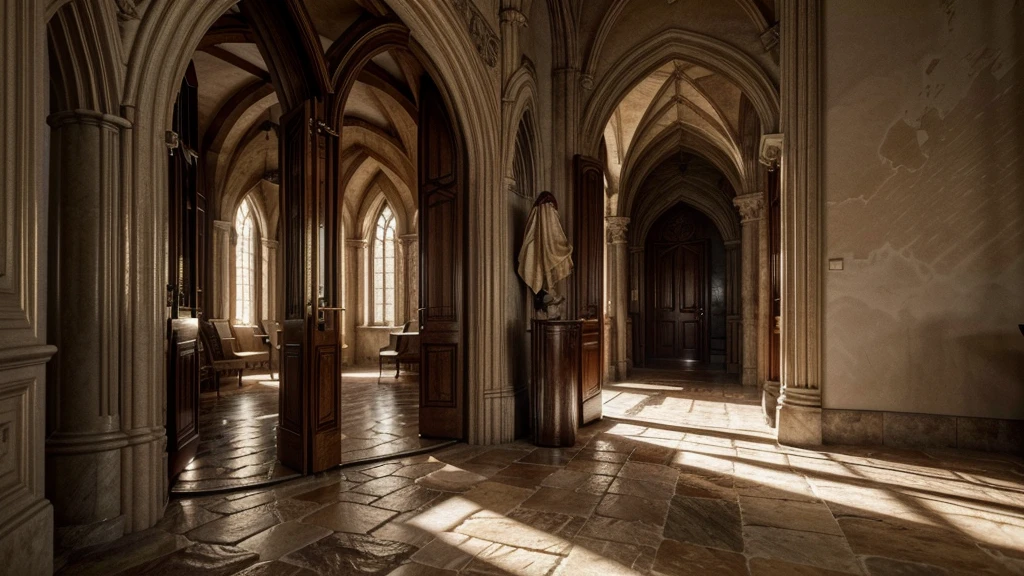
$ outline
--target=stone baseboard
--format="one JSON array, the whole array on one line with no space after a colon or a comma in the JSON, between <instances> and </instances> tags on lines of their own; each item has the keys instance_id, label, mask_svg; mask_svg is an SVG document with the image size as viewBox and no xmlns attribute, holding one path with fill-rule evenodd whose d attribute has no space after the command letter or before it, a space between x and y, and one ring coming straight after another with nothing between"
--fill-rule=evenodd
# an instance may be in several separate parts
<instances>
[{"instance_id":1,"label":"stone baseboard","mask_svg":"<svg viewBox=\"0 0 1024 576\"><path fill-rule=\"evenodd\" d=\"M891 412L824 409L822 413L822 437L824 444L841 445L880 445L903 448L954 448L989 452L1024 453L1024 420L1012 420Z\"/></svg>"}]
</instances>

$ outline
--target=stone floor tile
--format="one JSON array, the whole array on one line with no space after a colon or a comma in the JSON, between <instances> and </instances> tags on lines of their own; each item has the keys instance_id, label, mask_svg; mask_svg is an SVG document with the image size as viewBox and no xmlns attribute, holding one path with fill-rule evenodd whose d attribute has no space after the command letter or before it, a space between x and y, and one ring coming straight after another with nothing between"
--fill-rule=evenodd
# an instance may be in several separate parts
<instances>
[{"instance_id":1,"label":"stone floor tile","mask_svg":"<svg viewBox=\"0 0 1024 576\"><path fill-rule=\"evenodd\" d=\"M480 505L460 495L456 495L442 501L424 511L411 514L405 523L412 527L430 534L452 531L469 517L483 510Z\"/></svg>"},{"instance_id":2,"label":"stone floor tile","mask_svg":"<svg viewBox=\"0 0 1024 576\"><path fill-rule=\"evenodd\" d=\"M567 469L594 474L613 476L619 473L623 465L620 463L583 459L575 458L566 465Z\"/></svg>"},{"instance_id":3,"label":"stone floor tile","mask_svg":"<svg viewBox=\"0 0 1024 576\"><path fill-rule=\"evenodd\" d=\"M456 528L456 533L486 541L552 554L566 555L571 547L571 542L558 536L506 517L502 517L474 515Z\"/></svg>"},{"instance_id":4,"label":"stone floor tile","mask_svg":"<svg viewBox=\"0 0 1024 576\"><path fill-rule=\"evenodd\" d=\"M270 508L271 504L258 507L225 517L203 525L185 534L190 540L213 544L236 544L241 541L267 529L281 522L281 518Z\"/></svg>"},{"instance_id":5,"label":"stone floor tile","mask_svg":"<svg viewBox=\"0 0 1024 576\"><path fill-rule=\"evenodd\" d=\"M441 495L441 492L428 489L415 485L410 485L377 500L374 502L372 506L398 512L406 512L420 508Z\"/></svg>"},{"instance_id":6,"label":"stone floor tile","mask_svg":"<svg viewBox=\"0 0 1024 576\"><path fill-rule=\"evenodd\" d=\"M388 574L388 576L456 576L458 573L452 570L447 570L421 564L414 562L409 562L400 566Z\"/></svg>"},{"instance_id":7,"label":"stone floor tile","mask_svg":"<svg viewBox=\"0 0 1024 576\"><path fill-rule=\"evenodd\" d=\"M748 566L751 576L842 576L849 573L824 569L819 567L796 564L776 559L760 558L749 559ZM900 576L902 572L896 571L884 573L888 576ZM931 574L941 574L941 572L934 572Z\"/></svg>"},{"instance_id":8,"label":"stone floor tile","mask_svg":"<svg viewBox=\"0 0 1024 576\"><path fill-rule=\"evenodd\" d=\"M621 464L627 461L629 454L595 450L584 448L577 453L573 460L590 460L604 462L617 463Z\"/></svg>"},{"instance_id":9,"label":"stone floor tile","mask_svg":"<svg viewBox=\"0 0 1024 576\"><path fill-rule=\"evenodd\" d=\"M578 536L588 538L622 543L631 545L657 547L662 539L662 528L650 526L642 523L598 516L592 516L586 522L579 532Z\"/></svg>"},{"instance_id":10,"label":"stone floor tile","mask_svg":"<svg viewBox=\"0 0 1024 576\"><path fill-rule=\"evenodd\" d=\"M526 464L538 464L554 466L562 466L566 464L574 458L579 453L580 449L574 448L538 448L525 457L518 460L519 463Z\"/></svg>"},{"instance_id":11,"label":"stone floor tile","mask_svg":"<svg viewBox=\"0 0 1024 576\"><path fill-rule=\"evenodd\" d=\"M381 540L372 536L357 534L340 533L322 539L285 557L284 561L311 569L321 576L347 576L353 574L388 574L407 560L415 551L414 547L398 542Z\"/></svg>"},{"instance_id":12,"label":"stone floor tile","mask_svg":"<svg viewBox=\"0 0 1024 576\"><path fill-rule=\"evenodd\" d=\"M728 500L734 502L738 501L738 495L733 486L733 478L729 476L701 476L690 474L680 474L675 487L675 494L679 496L701 498Z\"/></svg>"},{"instance_id":13,"label":"stone floor tile","mask_svg":"<svg viewBox=\"0 0 1024 576\"><path fill-rule=\"evenodd\" d=\"M743 535L738 504L722 500L694 498L675 496L671 502L664 530L664 537L681 542L739 552L744 550Z\"/></svg>"},{"instance_id":14,"label":"stone floor tile","mask_svg":"<svg viewBox=\"0 0 1024 576\"><path fill-rule=\"evenodd\" d=\"M322 526L337 532L343 532L361 534L366 534L396 515L393 511L376 508L366 505L348 502L340 502L321 509L302 519L304 523Z\"/></svg>"},{"instance_id":15,"label":"stone floor tile","mask_svg":"<svg viewBox=\"0 0 1024 576\"><path fill-rule=\"evenodd\" d=\"M291 497L298 500L313 502L320 504L329 504L339 501L341 494L360 485L346 480L339 480L335 482Z\"/></svg>"},{"instance_id":16,"label":"stone floor tile","mask_svg":"<svg viewBox=\"0 0 1024 576\"><path fill-rule=\"evenodd\" d=\"M591 474L581 471L566 469L563 468L546 477L541 483L541 485L554 488L575 489L581 485L590 478Z\"/></svg>"},{"instance_id":17,"label":"stone floor tile","mask_svg":"<svg viewBox=\"0 0 1024 576\"><path fill-rule=\"evenodd\" d=\"M430 461L406 465L394 473L394 475L415 480L428 474L444 467L444 463L431 458Z\"/></svg>"},{"instance_id":18,"label":"stone floor tile","mask_svg":"<svg viewBox=\"0 0 1024 576\"><path fill-rule=\"evenodd\" d=\"M258 563L234 575L235 576L317 576L317 573L310 569L279 561L267 561Z\"/></svg>"},{"instance_id":19,"label":"stone floor tile","mask_svg":"<svg viewBox=\"0 0 1024 576\"><path fill-rule=\"evenodd\" d=\"M862 560L870 576L943 576L949 574L949 570L932 565L908 562L880 557L869 557Z\"/></svg>"},{"instance_id":20,"label":"stone floor tile","mask_svg":"<svg viewBox=\"0 0 1024 576\"><path fill-rule=\"evenodd\" d=\"M743 526L772 527L840 536L844 536L838 524L825 503L767 499L740 495L739 500Z\"/></svg>"},{"instance_id":21,"label":"stone floor tile","mask_svg":"<svg viewBox=\"0 0 1024 576\"><path fill-rule=\"evenodd\" d=\"M377 496L352 492L343 492L339 494L338 493L337 502L352 502L362 504L371 504L379 499Z\"/></svg>"},{"instance_id":22,"label":"stone floor tile","mask_svg":"<svg viewBox=\"0 0 1024 576\"><path fill-rule=\"evenodd\" d=\"M599 496L555 488L542 487L522 504L522 507L532 509L575 516L589 517L600 500Z\"/></svg>"},{"instance_id":23,"label":"stone floor tile","mask_svg":"<svg viewBox=\"0 0 1024 576\"><path fill-rule=\"evenodd\" d=\"M616 494L632 496L652 500L671 500L675 492L675 486L671 484L626 478L615 478L607 490L611 494Z\"/></svg>"},{"instance_id":24,"label":"stone floor tile","mask_svg":"<svg viewBox=\"0 0 1024 576\"><path fill-rule=\"evenodd\" d=\"M469 460L466 464L476 465L505 467L529 455L527 451L502 448L493 448Z\"/></svg>"},{"instance_id":25,"label":"stone floor tile","mask_svg":"<svg viewBox=\"0 0 1024 576\"><path fill-rule=\"evenodd\" d=\"M618 475L619 477L631 479L665 483L674 486L679 476L679 471L671 467L663 465L629 461L625 463Z\"/></svg>"},{"instance_id":26,"label":"stone floor tile","mask_svg":"<svg viewBox=\"0 0 1024 576\"><path fill-rule=\"evenodd\" d=\"M457 571L463 568L478 554L490 546L492 542L476 539L466 535L447 532L443 532L410 557L414 562L441 569Z\"/></svg>"},{"instance_id":27,"label":"stone floor tile","mask_svg":"<svg viewBox=\"0 0 1024 576\"><path fill-rule=\"evenodd\" d=\"M500 575L513 574L519 576L548 576L561 561L562 556L517 548L517 547L494 544L479 554L466 568L466 572L470 574L477 574Z\"/></svg>"},{"instance_id":28,"label":"stone floor tile","mask_svg":"<svg viewBox=\"0 0 1024 576\"><path fill-rule=\"evenodd\" d=\"M484 509L499 514L506 514L514 509L533 494L534 490L495 482L487 481L478 484L463 494L462 497L477 504Z\"/></svg>"},{"instance_id":29,"label":"stone floor tile","mask_svg":"<svg viewBox=\"0 0 1024 576\"><path fill-rule=\"evenodd\" d=\"M224 515L211 512L196 503L187 505L170 505L163 519L155 527L173 534L183 534L193 529L218 519Z\"/></svg>"},{"instance_id":30,"label":"stone floor tile","mask_svg":"<svg viewBox=\"0 0 1024 576\"><path fill-rule=\"evenodd\" d=\"M904 561L935 565L952 571L976 574L996 574L1005 572L1005 567L974 544L964 539L958 534L928 526L908 524L859 518L838 518L839 523L853 552L859 555L878 556Z\"/></svg>"},{"instance_id":31,"label":"stone floor tile","mask_svg":"<svg viewBox=\"0 0 1024 576\"><path fill-rule=\"evenodd\" d=\"M580 517L534 510L524 508L520 508L508 514L508 518L525 525L565 539L574 538L587 520Z\"/></svg>"},{"instance_id":32,"label":"stone floor tile","mask_svg":"<svg viewBox=\"0 0 1024 576\"><path fill-rule=\"evenodd\" d=\"M332 530L324 527L295 521L291 521L276 525L239 543L238 547L258 554L261 561L275 560L291 552L301 548L331 534Z\"/></svg>"},{"instance_id":33,"label":"stone floor tile","mask_svg":"<svg viewBox=\"0 0 1024 576\"><path fill-rule=\"evenodd\" d=\"M678 542L674 540L666 539L661 544L658 549L653 568L655 574L662 574L674 576L691 575L747 575L746 559L742 554L690 544Z\"/></svg>"},{"instance_id":34,"label":"stone floor tile","mask_svg":"<svg viewBox=\"0 0 1024 576\"><path fill-rule=\"evenodd\" d=\"M136 574L148 576L185 576L195 574L214 576L229 576L258 562L258 556L246 550L232 546L217 545L198 543L151 562L149 565L132 569Z\"/></svg>"},{"instance_id":35,"label":"stone floor tile","mask_svg":"<svg viewBox=\"0 0 1024 576\"><path fill-rule=\"evenodd\" d=\"M215 506L207 508L212 512L223 514L232 514L250 509L273 501L277 499L275 495L271 492L264 492L255 494L238 499L225 501Z\"/></svg>"},{"instance_id":36,"label":"stone floor tile","mask_svg":"<svg viewBox=\"0 0 1024 576\"><path fill-rule=\"evenodd\" d=\"M575 576L579 575L606 576L629 576L638 575L639 573L631 569L629 565L625 565L600 553L591 550L585 546L575 545L555 571L555 576Z\"/></svg>"},{"instance_id":37,"label":"stone floor tile","mask_svg":"<svg viewBox=\"0 0 1024 576\"><path fill-rule=\"evenodd\" d=\"M534 488L541 485L542 481L555 472L555 468L550 466L531 464L513 463L499 472L491 478L494 481L524 488Z\"/></svg>"},{"instance_id":38,"label":"stone floor tile","mask_svg":"<svg viewBox=\"0 0 1024 576\"><path fill-rule=\"evenodd\" d=\"M609 493L604 496L595 511L598 515L625 520L637 521L654 526L661 526L665 524L669 506L669 500L651 500L633 496L613 494Z\"/></svg>"},{"instance_id":39,"label":"stone floor tile","mask_svg":"<svg viewBox=\"0 0 1024 576\"><path fill-rule=\"evenodd\" d=\"M600 496L606 493L615 477L595 474L590 474L588 478L574 490L578 492Z\"/></svg>"},{"instance_id":40,"label":"stone floor tile","mask_svg":"<svg viewBox=\"0 0 1024 576\"><path fill-rule=\"evenodd\" d=\"M486 481L487 477L462 469L451 464L415 480L416 483L423 487L446 492L464 492L480 482Z\"/></svg>"},{"instance_id":41,"label":"stone floor tile","mask_svg":"<svg viewBox=\"0 0 1024 576\"><path fill-rule=\"evenodd\" d=\"M855 574L863 573L845 537L775 528L753 527L744 527L743 534L746 545L746 554L751 557L773 558L797 564L808 565L831 570Z\"/></svg>"},{"instance_id":42,"label":"stone floor tile","mask_svg":"<svg viewBox=\"0 0 1024 576\"><path fill-rule=\"evenodd\" d=\"M392 493L413 483L412 479L394 476L388 476L368 481L350 490L353 492L367 494L379 497L385 496Z\"/></svg>"}]
</instances>

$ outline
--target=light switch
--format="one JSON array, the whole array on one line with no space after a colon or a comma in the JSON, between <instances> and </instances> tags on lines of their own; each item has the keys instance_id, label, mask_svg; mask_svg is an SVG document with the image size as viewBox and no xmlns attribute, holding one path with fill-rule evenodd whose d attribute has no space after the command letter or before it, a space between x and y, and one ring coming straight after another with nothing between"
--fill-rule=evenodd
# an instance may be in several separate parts
<instances>
[{"instance_id":1,"label":"light switch","mask_svg":"<svg viewBox=\"0 0 1024 576\"><path fill-rule=\"evenodd\" d=\"M830 259L828 263L829 263L829 270L844 270L844 262L842 258L838 258L836 259Z\"/></svg>"}]
</instances>

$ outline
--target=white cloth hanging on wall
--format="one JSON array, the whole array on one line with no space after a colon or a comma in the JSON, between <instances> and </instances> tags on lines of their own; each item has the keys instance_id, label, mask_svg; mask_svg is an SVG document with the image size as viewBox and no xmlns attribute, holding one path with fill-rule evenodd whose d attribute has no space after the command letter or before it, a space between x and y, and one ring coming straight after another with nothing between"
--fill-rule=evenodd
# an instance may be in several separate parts
<instances>
[{"instance_id":1,"label":"white cloth hanging on wall","mask_svg":"<svg viewBox=\"0 0 1024 576\"><path fill-rule=\"evenodd\" d=\"M570 274L573 268L572 254L573 248L569 243L561 226L554 197L548 192L544 192L539 197L530 213L519 258L518 273L536 294L542 291L553 293L555 285Z\"/></svg>"}]
</instances>

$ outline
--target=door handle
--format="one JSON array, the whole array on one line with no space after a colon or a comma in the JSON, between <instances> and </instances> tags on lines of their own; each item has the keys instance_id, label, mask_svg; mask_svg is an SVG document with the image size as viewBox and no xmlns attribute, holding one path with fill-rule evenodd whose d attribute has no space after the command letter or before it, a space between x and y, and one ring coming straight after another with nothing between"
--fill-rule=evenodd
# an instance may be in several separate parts
<instances>
[{"instance_id":1,"label":"door handle","mask_svg":"<svg viewBox=\"0 0 1024 576\"><path fill-rule=\"evenodd\" d=\"M342 307L318 307L317 312L317 329L320 331L325 331L326 327L326 318L325 311L345 311L346 309Z\"/></svg>"}]
</instances>

